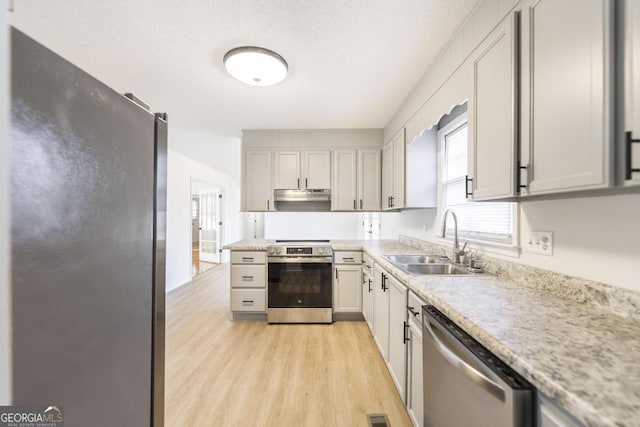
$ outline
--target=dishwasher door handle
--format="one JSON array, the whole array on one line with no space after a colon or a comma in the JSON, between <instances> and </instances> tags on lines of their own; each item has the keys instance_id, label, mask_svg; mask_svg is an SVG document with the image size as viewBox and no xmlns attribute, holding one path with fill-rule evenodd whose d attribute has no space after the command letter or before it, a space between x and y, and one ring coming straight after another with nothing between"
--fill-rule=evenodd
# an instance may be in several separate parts
<instances>
[{"instance_id":1,"label":"dishwasher door handle","mask_svg":"<svg viewBox=\"0 0 640 427\"><path fill-rule=\"evenodd\" d=\"M505 402L505 392L503 387L463 360L458 356L437 337L431 326L429 316L425 315L423 318L423 323L425 328L428 332L434 342L436 348L441 355L454 367L472 381L481 387L486 391L501 401Z\"/></svg>"}]
</instances>

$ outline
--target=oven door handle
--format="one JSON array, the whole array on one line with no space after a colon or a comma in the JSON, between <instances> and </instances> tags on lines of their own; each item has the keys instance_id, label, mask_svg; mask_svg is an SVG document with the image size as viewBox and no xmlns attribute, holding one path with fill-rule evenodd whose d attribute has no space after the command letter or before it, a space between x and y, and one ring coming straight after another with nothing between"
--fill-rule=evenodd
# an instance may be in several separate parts
<instances>
[{"instance_id":1,"label":"oven door handle","mask_svg":"<svg viewBox=\"0 0 640 427\"><path fill-rule=\"evenodd\" d=\"M289 256L285 257L268 257L268 264L303 263L325 263L332 264L332 257L292 257Z\"/></svg>"},{"instance_id":2,"label":"oven door handle","mask_svg":"<svg viewBox=\"0 0 640 427\"><path fill-rule=\"evenodd\" d=\"M489 393L501 401L505 402L505 393L504 388L469 364L463 360L457 355L438 338L432 328L428 314L423 319L423 324L434 342L435 346L438 351L451 365L468 378Z\"/></svg>"}]
</instances>

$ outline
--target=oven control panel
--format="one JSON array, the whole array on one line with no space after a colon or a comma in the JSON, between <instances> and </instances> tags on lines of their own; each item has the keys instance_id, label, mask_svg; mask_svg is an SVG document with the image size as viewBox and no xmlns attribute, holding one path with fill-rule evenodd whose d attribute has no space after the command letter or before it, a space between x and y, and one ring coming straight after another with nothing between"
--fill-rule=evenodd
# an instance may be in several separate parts
<instances>
[{"instance_id":1,"label":"oven control panel","mask_svg":"<svg viewBox=\"0 0 640 427\"><path fill-rule=\"evenodd\" d=\"M287 247L286 249L286 253L292 255L312 255L313 253L313 248L311 247Z\"/></svg>"},{"instance_id":2,"label":"oven control panel","mask_svg":"<svg viewBox=\"0 0 640 427\"><path fill-rule=\"evenodd\" d=\"M332 256L332 251L331 246L292 246L278 245L268 246L267 251L269 255L284 256L298 256Z\"/></svg>"}]
</instances>

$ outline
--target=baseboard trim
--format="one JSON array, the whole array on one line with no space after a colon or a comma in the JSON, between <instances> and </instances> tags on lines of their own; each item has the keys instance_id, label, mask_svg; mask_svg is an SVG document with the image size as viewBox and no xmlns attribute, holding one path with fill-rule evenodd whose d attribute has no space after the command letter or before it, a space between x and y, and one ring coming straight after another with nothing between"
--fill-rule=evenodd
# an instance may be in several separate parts
<instances>
[{"instance_id":1,"label":"baseboard trim","mask_svg":"<svg viewBox=\"0 0 640 427\"><path fill-rule=\"evenodd\" d=\"M333 315L333 321L364 321L363 313L359 312L334 312Z\"/></svg>"}]
</instances>

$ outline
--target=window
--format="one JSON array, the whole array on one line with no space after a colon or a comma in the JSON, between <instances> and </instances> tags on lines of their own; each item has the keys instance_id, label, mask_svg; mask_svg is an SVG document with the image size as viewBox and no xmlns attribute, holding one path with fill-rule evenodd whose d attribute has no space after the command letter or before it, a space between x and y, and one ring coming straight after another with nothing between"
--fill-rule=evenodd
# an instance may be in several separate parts
<instances>
[{"instance_id":1,"label":"window","mask_svg":"<svg viewBox=\"0 0 640 427\"><path fill-rule=\"evenodd\" d=\"M362 224L363 228L362 231L363 239L368 240L380 240L380 213L367 212L363 214L363 219Z\"/></svg>"},{"instance_id":2,"label":"window","mask_svg":"<svg viewBox=\"0 0 640 427\"><path fill-rule=\"evenodd\" d=\"M474 202L466 199L466 182L468 158L468 130L466 114L462 114L453 120L438 131L438 139L443 157L442 162L442 180L441 205L445 209L452 209L456 214L458 221L458 233L460 237L472 240L514 245L514 234L515 203L499 202ZM452 235L453 229L453 221L447 220L447 235Z\"/></svg>"},{"instance_id":3,"label":"window","mask_svg":"<svg viewBox=\"0 0 640 427\"><path fill-rule=\"evenodd\" d=\"M199 209L199 201L197 198L193 198L192 201L192 207L191 205L192 211L192 220L196 220L198 219Z\"/></svg>"}]
</instances>

